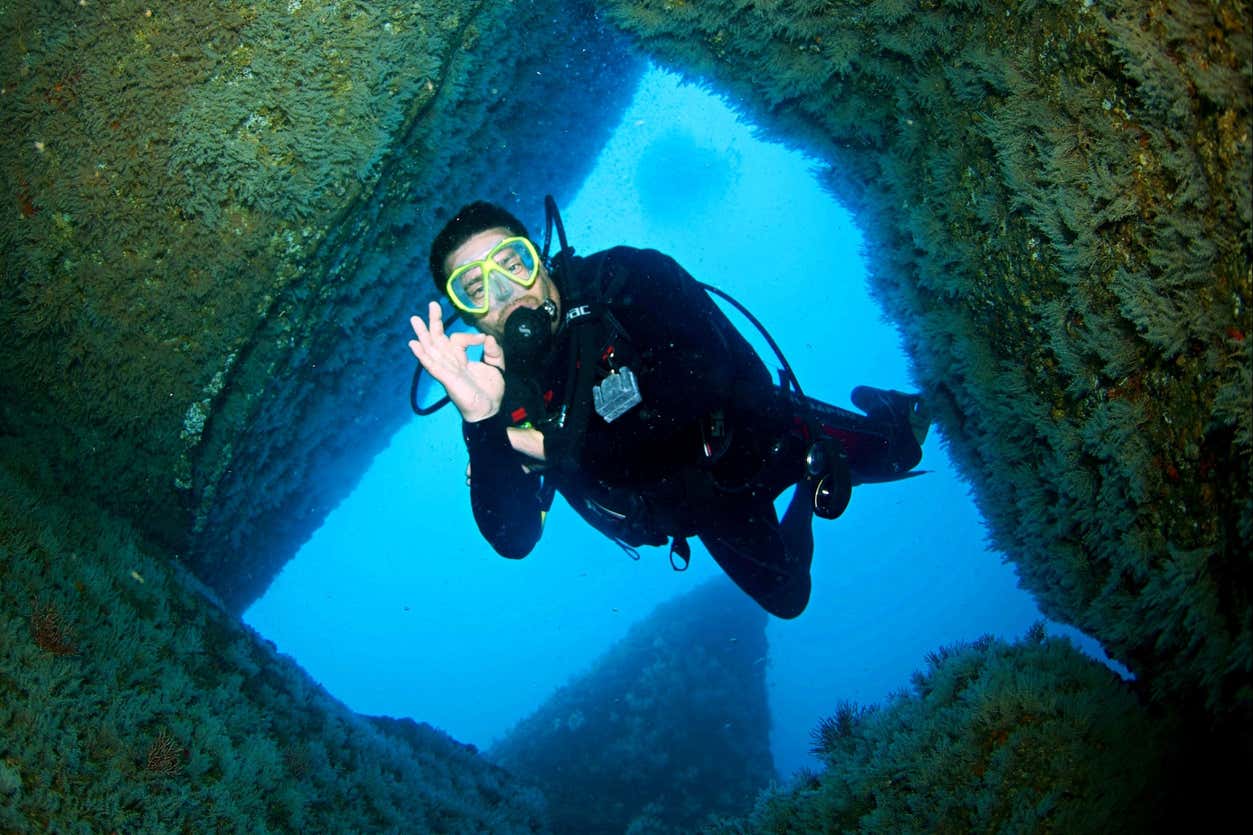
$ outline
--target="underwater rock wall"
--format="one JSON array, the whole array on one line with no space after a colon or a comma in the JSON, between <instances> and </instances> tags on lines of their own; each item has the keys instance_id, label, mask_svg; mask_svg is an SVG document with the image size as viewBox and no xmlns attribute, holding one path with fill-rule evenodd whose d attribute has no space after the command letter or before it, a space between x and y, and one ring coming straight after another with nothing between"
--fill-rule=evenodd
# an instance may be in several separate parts
<instances>
[{"instance_id":1,"label":"underwater rock wall","mask_svg":"<svg viewBox=\"0 0 1253 835\"><path fill-rule=\"evenodd\" d=\"M84 501L41 502L47 470L16 471L0 463L0 832L538 832L546 830L544 798L440 731L410 721L393 727L357 715L329 696L297 666L206 596L201 585L163 553L152 551L134 526Z\"/></svg>"},{"instance_id":2,"label":"underwater rock wall","mask_svg":"<svg viewBox=\"0 0 1253 835\"><path fill-rule=\"evenodd\" d=\"M384 728L352 715L236 620L409 414L406 396L414 362L406 347L408 319L431 295L425 247L452 210L473 197L497 199L530 223L542 218L542 194L565 195L577 185L632 91L641 62L585 6L556 3L345 3L298 0L161 4L32 1L0 4L0 179L7 204L0 226L0 831L28 831L542 831L542 798L432 728Z\"/></svg>"},{"instance_id":3,"label":"underwater rock wall","mask_svg":"<svg viewBox=\"0 0 1253 835\"><path fill-rule=\"evenodd\" d=\"M895 694L883 705L864 707L844 703L814 731L814 750L825 766L821 774L804 775L791 787L763 793L749 819L713 828L709 835L776 832L833 833L864 832L1144 832L1176 830L1162 825L1162 814L1176 788L1163 779L1162 756L1167 731L1109 669L1078 651L1065 639L1045 638L1042 623L1013 645L986 636L969 645L944 648L928 656L926 670L915 674L909 691ZM1213 800L1208 792L1183 797L1188 822Z\"/></svg>"},{"instance_id":4,"label":"underwater rock wall","mask_svg":"<svg viewBox=\"0 0 1253 835\"><path fill-rule=\"evenodd\" d=\"M542 790L549 801L553 830L568 833L648 833L659 835L695 832L709 815L744 815L756 794L775 778L769 746L770 718L766 695L766 613L729 582L720 578L659 607L596 662L593 669L564 686L488 752L488 757Z\"/></svg>"},{"instance_id":5,"label":"underwater rock wall","mask_svg":"<svg viewBox=\"0 0 1253 835\"><path fill-rule=\"evenodd\" d=\"M0 5L0 106L11 138L0 151L0 175L9 209L0 215L0 447L7 458L46 458L65 492L98 500L189 563L236 612L252 602L408 415L406 392L414 363L405 346L409 318L431 295L424 256L430 238L451 212L472 196L500 200L528 221L542 218L542 194L566 195L578 184L632 89L640 61L583 4L341 3L312 0L155 6L134 2L72 4L34 0Z\"/></svg>"},{"instance_id":6,"label":"underwater rock wall","mask_svg":"<svg viewBox=\"0 0 1253 835\"><path fill-rule=\"evenodd\" d=\"M614 0L612 16L652 54L712 81L762 125L829 160L832 190L857 214L866 236L874 290L901 333L955 460L972 483L997 547L1007 553L1046 614L1095 636L1158 695L1247 723L1253 716L1253 538L1250 296L1253 291L1253 210L1250 203L1250 14L1244 2L874 0L738 0L717 4L663 0ZM825 283L821 291L838 304L838 287Z\"/></svg>"}]
</instances>

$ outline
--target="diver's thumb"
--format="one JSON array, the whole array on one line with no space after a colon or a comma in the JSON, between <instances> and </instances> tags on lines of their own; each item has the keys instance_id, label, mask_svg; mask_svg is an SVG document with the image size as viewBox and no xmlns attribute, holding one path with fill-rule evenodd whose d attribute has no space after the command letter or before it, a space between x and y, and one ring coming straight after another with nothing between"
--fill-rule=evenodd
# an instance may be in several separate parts
<instances>
[{"instance_id":1,"label":"diver's thumb","mask_svg":"<svg viewBox=\"0 0 1253 835\"><path fill-rule=\"evenodd\" d=\"M487 363L503 370L505 367L505 359L503 350L494 336L490 335L486 335L483 345L483 361Z\"/></svg>"}]
</instances>

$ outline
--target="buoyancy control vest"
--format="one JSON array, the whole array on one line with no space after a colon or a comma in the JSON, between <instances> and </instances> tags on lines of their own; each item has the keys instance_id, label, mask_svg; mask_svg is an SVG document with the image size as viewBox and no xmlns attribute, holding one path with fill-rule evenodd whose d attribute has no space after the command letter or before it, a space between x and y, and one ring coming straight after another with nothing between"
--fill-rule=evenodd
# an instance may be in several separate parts
<instances>
[{"instance_id":1,"label":"buoyancy control vest","mask_svg":"<svg viewBox=\"0 0 1253 835\"><path fill-rule=\"evenodd\" d=\"M538 429L544 434L546 462L542 470L541 502L546 509L558 489L574 510L594 527L638 559L637 546L672 544L671 559L677 570L687 566L688 550L685 538L695 532L685 518L684 508L693 495L702 493L708 476L689 464L641 484L629 485L594 477L581 468L589 426L595 415L609 424L641 404L637 377L650 371L644 354L611 309L627 278L607 251L579 259L569 250L553 261L552 275L564 301L560 325L553 339L547 364L527 376L507 372L504 407L513 425Z\"/></svg>"}]
</instances>

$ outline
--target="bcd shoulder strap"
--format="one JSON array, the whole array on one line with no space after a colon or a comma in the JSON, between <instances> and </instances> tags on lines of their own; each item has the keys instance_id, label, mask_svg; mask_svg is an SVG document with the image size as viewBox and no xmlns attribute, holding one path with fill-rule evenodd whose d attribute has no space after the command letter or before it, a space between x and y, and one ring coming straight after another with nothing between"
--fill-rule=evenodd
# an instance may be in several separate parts
<instances>
[{"instance_id":1,"label":"bcd shoulder strap","mask_svg":"<svg viewBox=\"0 0 1253 835\"><path fill-rule=\"evenodd\" d=\"M545 452L551 466L572 472L581 457L581 452L594 402L593 389L597 382L597 370L604 328L596 326L607 322L625 335L625 330L608 310L609 300L620 291L626 277L613 261L610 251L595 254L575 262L582 267L583 276L569 275L565 277L567 303L560 328L569 330L570 350L564 401L558 408L556 420L545 435Z\"/></svg>"},{"instance_id":2,"label":"bcd shoulder strap","mask_svg":"<svg viewBox=\"0 0 1253 835\"><path fill-rule=\"evenodd\" d=\"M580 259L585 277L583 282L573 275L567 277L568 306L563 317L562 328L570 328L570 361L562 423L552 437L545 435L545 451L550 463L558 472L545 474L542 490L550 502L555 481L575 471L593 408L593 388L597 381L597 370L607 328L595 325L607 325L621 339L629 341L630 335L611 311L629 277L628 271L615 259L613 249ZM690 548L685 535L644 529L649 526L639 513L645 503L641 493L624 488L615 488L621 511L609 510L592 501L574 502L576 509L588 522L611 538L636 559L635 545L649 544L658 545L670 539L670 563L675 571L685 571L690 561Z\"/></svg>"}]
</instances>

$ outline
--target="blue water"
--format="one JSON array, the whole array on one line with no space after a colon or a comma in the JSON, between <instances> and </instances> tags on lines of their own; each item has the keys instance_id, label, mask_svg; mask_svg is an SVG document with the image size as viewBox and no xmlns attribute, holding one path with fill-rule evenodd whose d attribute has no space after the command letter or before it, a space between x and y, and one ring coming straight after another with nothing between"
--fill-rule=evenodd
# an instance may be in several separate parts
<instances>
[{"instance_id":1,"label":"blue water","mask_svg":"<svg viewBox=\"0 0 1253 835\"><path fill-rule=\"evenodd\" d=\"M558 499L540 543L526 560L500 559L479 537L469 509L465 454L454 409L410 422L375 461L352 496L335 510L244 618L355 711L426 720L464 742L487 747L567 681L590 668L600 654L659 603L721 573L695 539L690 570L675 574L663 549L644 549L638 563L587 526ZM731 292L773 331L808 394L849 408L848 393L857 383L911 389L910 371L896 332L869 298L855 221L816 183L821 163L759 138L720 99L663 71L652 69L578 196L562 210L570 241L583 254L618 244L657 248L673 256L697 278ZM833 523L816 520L813 592L808 610L796 621L770 620L766 673L773 717L772 748L780 774L818 765L809 753L811 729L844 699L868 705L905 686L928 651L989 633L1013 640L1042 615L1001 555L987 549L983 523L934 430L923 451L927 476L895 484L859 486L847 512ZM1099 647L1068 628L1050 625L1099 658ZM399 327L395 362L412 362ZM728 313L748 336L753 328L730 309Z\"/></svg>"}]
</instances>

